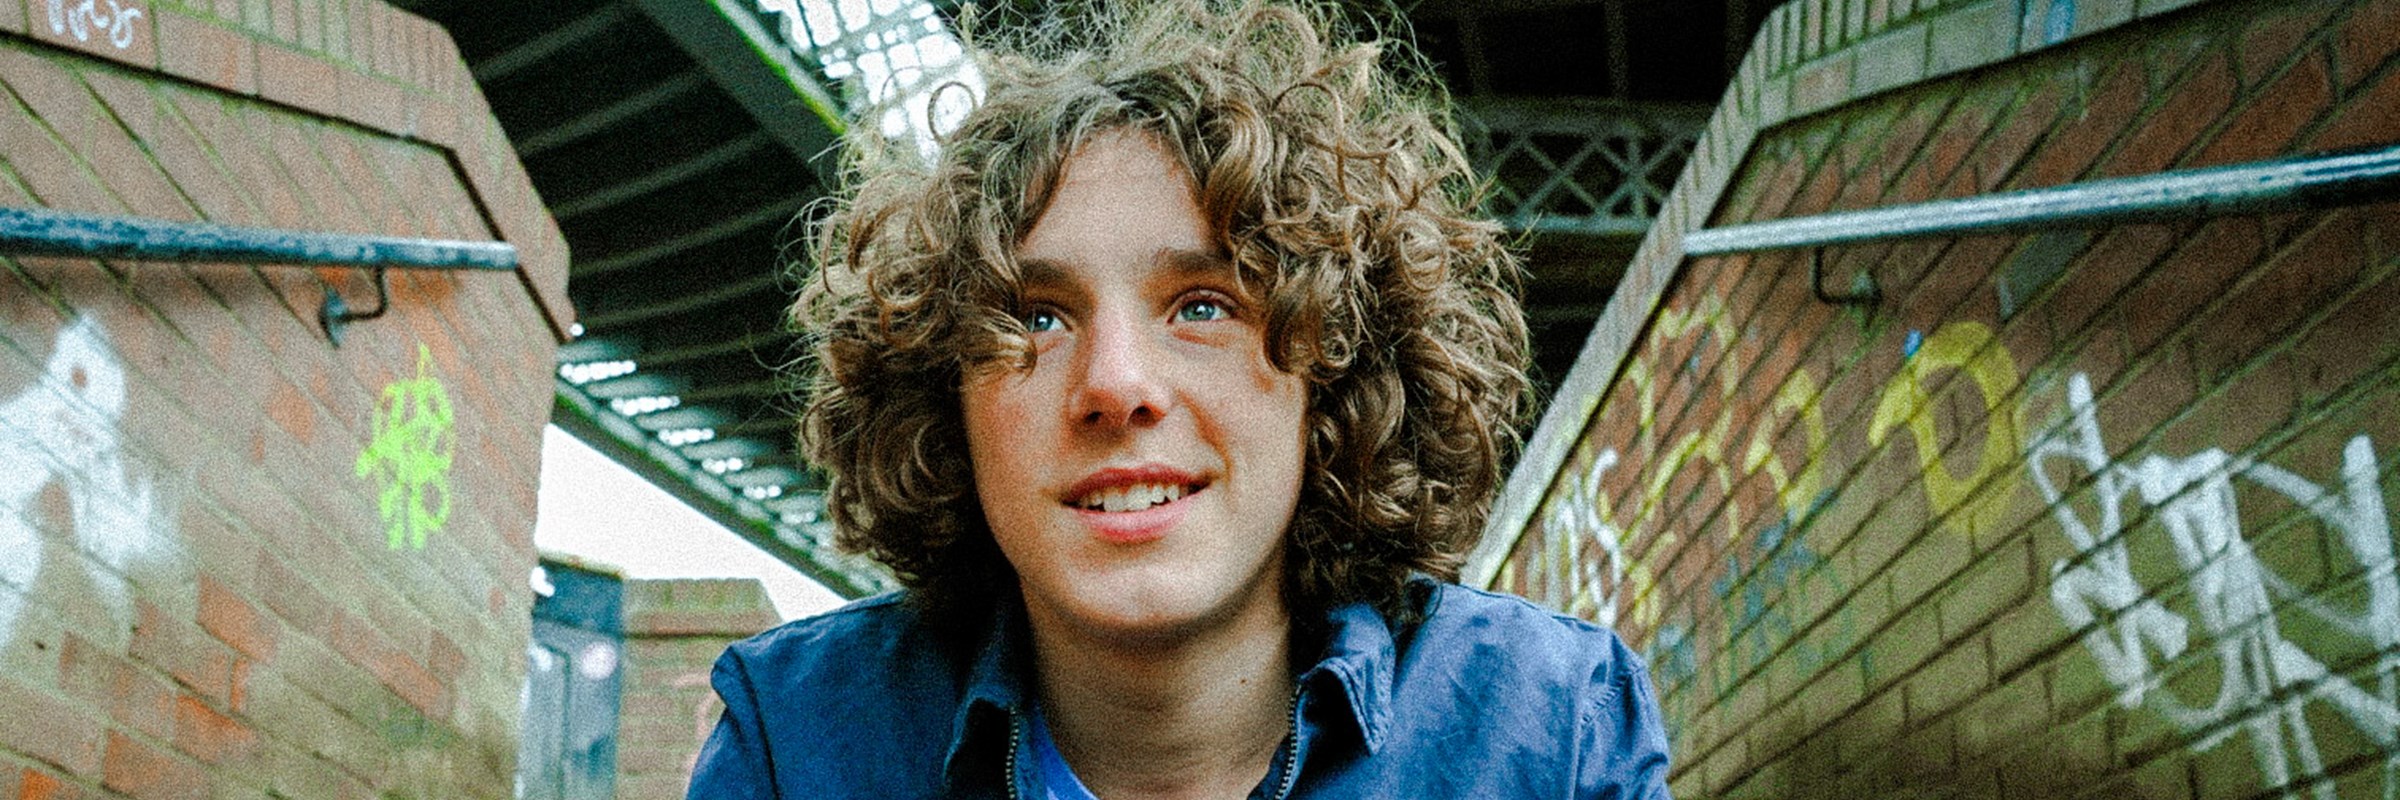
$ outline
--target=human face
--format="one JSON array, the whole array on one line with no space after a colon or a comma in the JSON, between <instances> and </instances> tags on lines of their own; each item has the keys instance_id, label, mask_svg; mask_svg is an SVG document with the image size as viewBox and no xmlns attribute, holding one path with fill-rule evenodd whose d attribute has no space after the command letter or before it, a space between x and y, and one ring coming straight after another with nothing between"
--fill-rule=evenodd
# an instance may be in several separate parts
<instances>
[{"instance_id":1,"label":"human face","mask_svg":"<svg viewBox=\"0 0 2400 800\"><path fill-rule=\"evenodd\" d=\"M1186 639L1247 620L1283 619L1280 580L1283 535L1293 516L1302 477L1305 382L1272 366L1265 356L1263 308L1239 286L1235 272L1200 213L1191 179L1150 134L1117 130L1093 136L1067 159L1053 197L1018 248L1026 306L1019 310L1037 356L1030 370L1008 361L973 372L961 389L977 495L996 542L1019 576L1031 621L1051 634L1132 642Z\"/></svg>"}]
</instances>

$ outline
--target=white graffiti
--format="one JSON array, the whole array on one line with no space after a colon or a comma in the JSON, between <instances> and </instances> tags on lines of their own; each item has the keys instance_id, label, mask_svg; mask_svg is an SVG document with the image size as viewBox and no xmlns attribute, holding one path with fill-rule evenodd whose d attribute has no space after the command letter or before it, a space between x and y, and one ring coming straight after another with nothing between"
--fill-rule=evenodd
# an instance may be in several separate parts
<instances>
[{"instance_id":1,"label":"white graffiti","mask_svg":"<svg viewBox=\"0 0 2400 800\"><path fill-rule=\"evenodd\" d=\"M1542 600L1553 609L1595 620L1602 625L1614 628L1626 582L1626 559L1619 530L1605 518L1600 482L1604 474L1619 462L1618 452L1613 447L1596 453L1593 463L1577 477L1558 508L1544 520L1545 540L1549 546L1546 574L1554 576ZM1587 537L1598 545L1603 558L1596 560L1583 557L1582 550Z\"/></svg>"},{"instance_id":2,"label":"white graffiti","mask_svg":"<svg viewBox=\"0 0 2400 800\"><path fill-rule=\"evenodd\" d=\"M182 564L151 481L133 474L124 462L119 424L126 410L126 372L110 352L97 322L84 316L61 331L38 382L0 404L0 496L0 584L0 643L9 640L46 562L43 539L32 521L39 518L38 498L54 481L64 490L76 540L91 590L117 621L132 616L127 578L158 563ZM92 631L86 635L109 637L117 634Z\"/></svg>"},{"instance_id":3,"label":"white graffiti","mask_svg":"<svg viewBox=\"0 0 2400 800\"><path fill-rule=\"evenodd\" d=\"M2322 701L2386 754L2383 798L2393 798L2400 772L2400 708L2395 702L2395 679L2400 676L2400 577L2396 577L2390 523L2380 489L2374 447L2365 434L2348 440L2337 480L2330 489L2281 468L2212 448L2182 459L2155 455L2117 460L2101 439L2089 377L2077 373L2068 380L2066 418L2032 443L2027 458L2031 478L2079 555L2053 564L2052 602L2069 628L2077 631L2126 708L2151 707L2191 734L2195 751L2207 750L2245 733L2267 785L2293 797L2295 780L2310 781L2313 797L2335 797L2304 706ZM2334 533L2363 570L2365 608L2343 609L2289 583L2262 563L2242 531L2235 484L2237 478L2282 496ZM2196 620L2170 610L2141 587L2128 554L2126 499L2136 498L2167 536L2187 585ZM2288 615L2304 616L2328 630L2362 640L2378 654L2373 692L2332 671L2315 656L2282 635L2277 606ZM2196 705L2168 688L2163 669L2196 645L2213 645L2218 678L2216 698ZM2053 462L2064 461L2088 475L2096 519L2088 519L2071 505Z\"/></svg>"},{"instance_id":4,"label":"white graffiti","mask_svg":"<svg viewBox=\"0 0 2400 800\"><path fill-rule=\"evenodd\" d=\"M49 21L53 34L71 34L78 41L91 41L95 34L104 35L115 48L124 49L131 46L136 30L132 24L145 13L141 8L121 5L115 0L48 0ZM102 2L107 6L106 12L99 9Z\"/></svg>"}]
</instances>

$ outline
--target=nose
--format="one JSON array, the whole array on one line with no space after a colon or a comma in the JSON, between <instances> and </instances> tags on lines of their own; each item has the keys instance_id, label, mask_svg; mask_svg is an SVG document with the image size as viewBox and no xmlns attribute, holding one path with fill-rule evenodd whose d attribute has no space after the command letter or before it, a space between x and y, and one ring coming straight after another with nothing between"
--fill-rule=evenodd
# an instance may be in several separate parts
<instances>
[{"instance_id":1,"label":"nose","mask_svg":"<svg viewBox=\"0 0 2400 800\"><path fill-rule=\"evenodd\" d=\"M1072 412L1085 427L1112 428L1156 423L1172 409L1172 393L1165 382L1167 370L1152 334L1127 314L1108 314L1088 325L1083 346L1079 348L1081 385L1076 390Z\"/></svg>"}]
</instances>

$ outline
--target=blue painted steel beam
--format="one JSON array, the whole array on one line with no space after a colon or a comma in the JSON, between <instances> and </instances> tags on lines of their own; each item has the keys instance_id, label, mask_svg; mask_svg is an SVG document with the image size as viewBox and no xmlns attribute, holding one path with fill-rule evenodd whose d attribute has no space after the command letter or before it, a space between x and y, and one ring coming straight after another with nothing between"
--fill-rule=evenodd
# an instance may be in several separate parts
<instances>
[{"instance_id":1,"label":"blue painted steel beam","mask_svg":"<svg viewBox=\"0 0 2400 800\"><path fill-rule=\"evenodd\" d=\"M1826 246L1901 239L1997 233L2026 233L2068 227L2089 227L2341 207L2400 200L2400 145L2325 155L2298 156L2229 166L2183 170L1965 198L1834 213L1695 231L1683 237L1687 257Z\"/></svg>"},{"instance_id":2,"label":"blue painted steel beam","mask_svg":"<svg viewBox=\"0 0 2400 800\"><path fill-rule=\"evenodd\" d=\"M518 250L508 242L419 239L231 226L131 217L85 214L44 209L0 208L0 253L168 261L192 261L309 266L388 267L438 269L515 270L518 264Z\"/></svg>"}]
</instances>

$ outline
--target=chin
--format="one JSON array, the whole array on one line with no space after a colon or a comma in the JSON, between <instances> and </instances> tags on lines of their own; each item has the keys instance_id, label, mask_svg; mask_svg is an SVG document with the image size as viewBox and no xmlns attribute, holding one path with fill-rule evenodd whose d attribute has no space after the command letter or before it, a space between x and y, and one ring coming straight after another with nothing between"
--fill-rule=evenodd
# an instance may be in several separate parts
<instances>
[{"instance_id":1,"label":"chin","mask_svg":"<svg viewBox=\"0 0 2400 800\"><path fill-rule=\"evenodd\" d=\"M1203 589L1179 583L1119 585L1095 593L1089 590L1103 587L1087 585L1067 611L1077 618L1076 623L1093 635L1129 644L1164 645L1205 637L1211 632L1225 627L1238 618L1241 605L1238 594Z\"/></svg>"}]
</instances>

